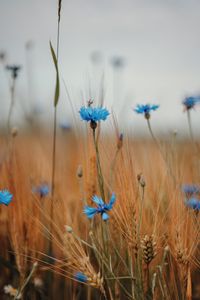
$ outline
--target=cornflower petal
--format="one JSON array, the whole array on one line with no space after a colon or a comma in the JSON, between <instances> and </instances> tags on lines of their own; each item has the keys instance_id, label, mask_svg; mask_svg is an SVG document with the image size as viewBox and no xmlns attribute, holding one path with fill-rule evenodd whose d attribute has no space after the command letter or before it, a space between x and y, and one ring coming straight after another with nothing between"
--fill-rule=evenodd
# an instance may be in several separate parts
<instances>
[{"instance_id":1,"label":"cornflower petal","mask_svg":"<svg viewBox=\"0 0 200 300\"><path fill-rule=\"evenodd\" d=\"M104 204L103 200L99 197L95 195L95 196L92 197L92 201L98 205L104 205Z\"/></svg>"},{"instance_id":2,"label":"cornflower petal","mask_svg":"<svg viewBox=\"0 0 200 300\"><path fill-rule=\"evenodd\" d=\"M102 215L102 217L103 221L107 221L109 219L109 215L108 214L104 212Z\"/></svg>"},{"instance_id":3,"label":"cornflower petal","mask_svg":"<svg viewBox=\"0 0 200 300\"><path fill-rule=\"evenodd\" d=\"M84 106L80 108L79 113L82 119L83 120L89 122L89 121L96 122L103 120L104 121L106 120L109 114L108 110L105 108L100 107L96 107L94 108L90 106L86 107L85 108Z\"/></svg>"},{"instance_id":4,"label":"cornflower petal","mask_svg":"<svg viewBox=\"0 0 200 300\"><path fill-rule=\"evenodd\" d=\"M8 206L11 201L12 201L13 195L7 190L3 190L1 191L0 192L0 204L3 204Z\"/></svg>"},{"instance_id":5,"label":"cornflower petal","mask_svg":"<svg viewBox=\"0 0 200 300\"><path fill-rule=\"evenodd\" d=\"M112 209L114 204L116 200L116 195L113 193L107 206L108 210L111 210Z\"/></svg>"},{"instance_id":6,"label":"cornflower petal","mask_svg":"<svg viewBox=\"0 0 200 300\"><path fill-rule=\"evenodd\" d=\"M142 105L138 104L134 110L136 113L141 114L148 114L152 111L154 111L158 109L159 107L159 105L154 105L156 104L150 105L151 104Z\"/></svg>"},{"instance_id":7,"label":"cornflower petal","mask_svg":"<svg viewBox=\"0 0 200 300\"><path fill-rule=\"evenodd\" d=\"M83 273L81 272L77 272L74 276L75 279L81 282L86 283L88 280L87 276Z\"/></svg>"},{"instance_id":8,"label":"cornflower petal","mask_svg":"<svg viewBox=\"0 0 200 300\"><path fill-rule=\"evenodd\" d=\"M90 206L85 206L83 211L87 216L90 220L91 219L95 216L94 215L98 213L97 208L89 207Z\"/></svg>"}]
</instances>

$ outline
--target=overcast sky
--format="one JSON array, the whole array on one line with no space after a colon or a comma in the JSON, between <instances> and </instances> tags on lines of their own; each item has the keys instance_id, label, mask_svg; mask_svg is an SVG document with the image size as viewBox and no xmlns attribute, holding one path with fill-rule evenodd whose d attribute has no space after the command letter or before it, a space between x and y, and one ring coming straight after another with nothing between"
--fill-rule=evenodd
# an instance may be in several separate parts
<instances>
[{"instance_id":1,"label":"overcast sky","mask_svg":"<svg viewBox=\"0 0 200 300\"><path fill-rule=\"evenodd\" d=\"M114 108L120 120L130 121L129 125L143 128L144 123L141 117L132 113L131 109L138 103L157 103L161 105L160 112L155 112L153 121L155 126L169 130L186 128L186 117L180 104L185 95L196 94L200 93L200 1L194 0L63 0L61 18L60 43L60 54L59 58L61 75L65 81L77 109L83 97L86 101L89 96L89 86L91 86L91 97L96 98L100 75L104 72L105 90L105 103L109 109L113 103L113 87L115 97ZM54 90L55 73L49 50L49 39L56 46L57 16L57 0L0 0L0 50L6 50L8 57L6 61L22 65L23 69L19 78L17 90L20 100L30 98L37 103L41 103L51 116L52 111L51 106ZM8 102L8 90L7 79L1 66L0 75L0 92L1 100L5 109ZM59 111L62 111L61 119L67 118L70 113L63 84ZM123 68L118 72L114 73L110 61L115 56L123 57L125 63ZM192 113L194 127L197 129L200 122L200 108ZM101 61L97 64L91 63L91 53L95 51L101 52ZM24 47L28 40L33 42L33 47L27 52Z\"/></svg>"}]
</instances>

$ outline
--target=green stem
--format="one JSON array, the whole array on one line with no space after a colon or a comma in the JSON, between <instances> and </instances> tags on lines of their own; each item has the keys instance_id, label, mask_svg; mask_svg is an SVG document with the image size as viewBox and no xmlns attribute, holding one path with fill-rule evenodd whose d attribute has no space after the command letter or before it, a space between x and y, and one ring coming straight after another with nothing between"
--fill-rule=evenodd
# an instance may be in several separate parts
<instances>
[{"instance_id":1,"label":"green stem","mask_svg":"<svg viewBox=\"0 0 200 300\"><path fill-rule=\"evenodd\" d=\"M190 110L188 108L187 113L187 117L188 121L189 131L192 142L194 142L194 138L192 129L191 120Z\"/></svg>"},{"instance_id":2,"label":"green stem","mask_svg":"<svg viewBox=\"0 0 200 300\"><path fill-rule=\"evenodd\" d=\"M93 129L93 138L96 154L97 164L98 180L99 187L101 195L103 201L105 202L104 183L104 179L103 178L101 166L100 162L100 158L99 154L98 145L95 135L95 129Z\"/></svg>"}]
</instances>

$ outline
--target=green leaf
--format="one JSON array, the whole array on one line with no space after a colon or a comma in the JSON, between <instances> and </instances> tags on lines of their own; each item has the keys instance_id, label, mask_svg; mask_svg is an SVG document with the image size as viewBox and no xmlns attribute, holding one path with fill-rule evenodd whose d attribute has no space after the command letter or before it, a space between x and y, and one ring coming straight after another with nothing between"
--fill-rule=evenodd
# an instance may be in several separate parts
<instances>
[{"instance_id":1,"label":"green leaf","mask_svg":"<svg viewBox=\"0 0 200 300\"><path fill-rule=\"evenodd\" d=\"M51 53L55 67L56 71L56 84L55 89L54 102L54 106L56 107L58 103L60 92L60 83L59 76L58 67L58 63L56 55L51 43L51 40L50 43L50 47Z\"/></svg>"}]
</instances>

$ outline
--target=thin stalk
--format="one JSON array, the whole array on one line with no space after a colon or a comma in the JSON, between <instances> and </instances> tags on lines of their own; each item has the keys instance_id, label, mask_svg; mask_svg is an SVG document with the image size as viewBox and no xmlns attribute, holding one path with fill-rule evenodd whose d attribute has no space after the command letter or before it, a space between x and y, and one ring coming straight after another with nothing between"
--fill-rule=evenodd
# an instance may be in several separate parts
<instances>
[{"instance_id":1,"label":"thin stalk","mask_svg":"<svg viewBox=\"0 0 200 300\"><path fill-rule=\"evenodd\" d=\"M14 76L12 82L10 89L11 95L11 100L9 110L7 122L7 125L8 133L10 133L11 127L11 120L13 109L15 102L15 85L16 79Z\"/></svg>"},{"instance_id":2,"label":"thin stalk","mask_svg":"<svg viewBox=\"0 0 200 300\"><path fill-rule=\"evenodd\" d=\"M130 253L129 256L130 257L129 262L130 266L131 280L131 286L132 296L134 300L135 298L135 286L134 282L133 269L133 260L132 253Z\"/></svg>"},{"instance_id":3,"label":"thin stalk","mask_svg":"<svg viewBox=\"0 0 200 300\"><path fill-rule=\"evenodd\" d=\"M195 142L194 136L192 128L191 116L190 111L188 108L187 113L188 124L190 137L194 147L194 150L198 156L199 151L197 150L199 150L199 146L197 142Z\"/></svg>"},{"instance_id":4,"label":"thin stalk","mask_svg":"<svg viewBox=\"0 0 200 300\"><path fill-rule=\"evenodd\" d=\"M138 226L137 233L137 240L138 246L140 243L140 236L141 230L142 220L144 205L144 201L145 187L142 187L141 205L140 207L139 216ZM142 259L140 251L138 251L137 260L137 271L138 275L137 278L139 281L137 285L139 288L139 294L142 293L142 270L141 272Z\"/></svg>"},{"instance_id":5,"label":"thin stalk","mask_svg":"<svg viewBox=\"0 0 200 300\"><path fill-rule=\"evenodd\" d=\"M101 166L100 162L100 158L99 154L98 145L95 135L95 129L93 129L93 139L95 148L97 163L98 180L99 187L101 195L103 201L105 202L104 183L104 179L103 178Z\"/></svg>"},{"instance_id":6,"label":"thin stalk","mask_svg":"<svg viewBox=\"0 0 200 300\"><path fill-rule=\"evenodd\" d=\"M192 141L194 144L194 137L192 129L191 120L190 110L188 108L187 112L187 116L189 129L189 133Z\"/></svg>"},{"instance_id":7,"label":"thin stalk","mask_svg":"<svg viewBox=\"0 0 200 300\"><path fill-rule=\"evenodd\" d=\"M22 294L25 288L29 282L33 275L37 267L37 263L38 262L34 263L30 273L22 285L19 289L15 297L14 296L14 300L20 299L22 297L20 297Z\"/></svg>"},{"instance_id":8,"label":"thin stalk","mask_svg":"<svg viewBox=\"0 0 200 300\"><path fill-rule=\"evenodd\" d=\"M141 203L139 215L138 230L138 240L140 239L140 235L142 220L143 211L144 205L144 201L145 187L142 187L142 190Z\"/></svg>"},{"instance_id":9,"label":"thin stalk","mask_svg":"<svg viewBox=\"0 0 200 300\"><path fill-rule=\"evenodd\" d=\"M51 186L51 196L50 215L50 228L49 247L48 252L49 256L52 256L53 250L52 238L53 232L54 209L54 204L55 184L55 180L56 160L56 147L57 127L57 106L58 105L54 104L54 115L53 134L53 141L52 160L52 167ZM60 16L61 4L61 0L59 0L58 3L58 13L57 32L57 49L56 53L57 57L57 65L58 63L59 50L60 30ZM48 283L51 290L53 290L51 286L53 282L53 273L50 273L48 277ZM53 295L49 296L53 298Z\"/></svg>"}]
</instances>

